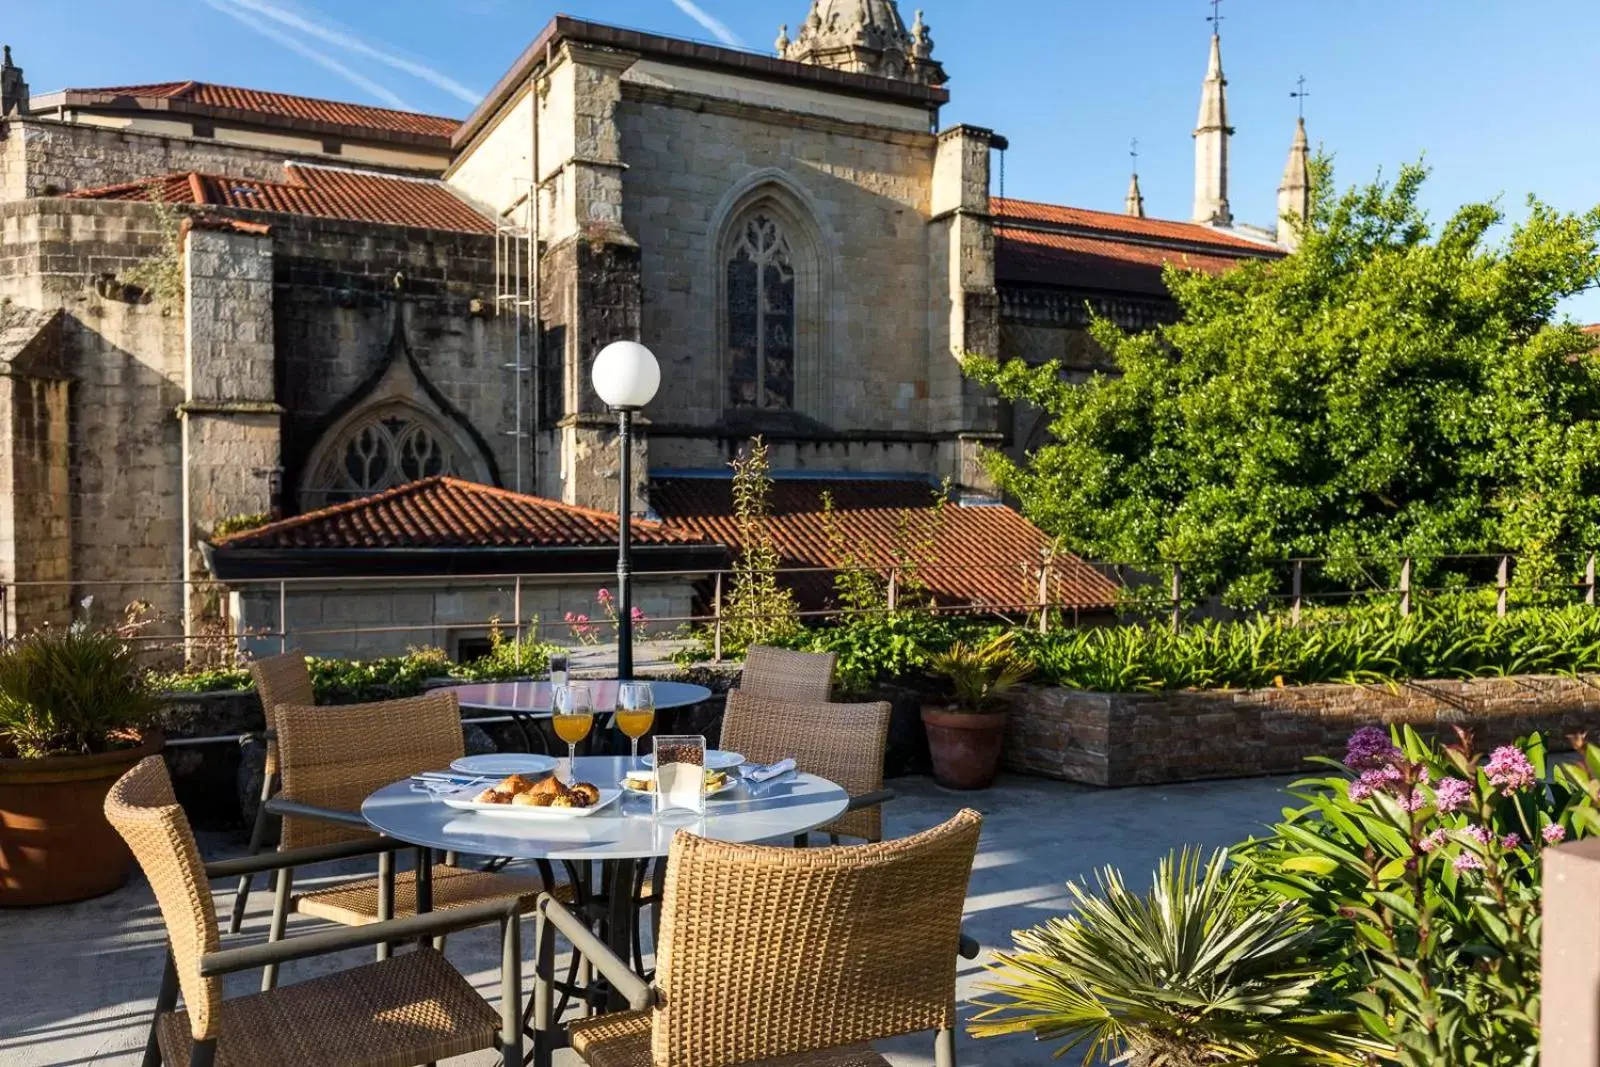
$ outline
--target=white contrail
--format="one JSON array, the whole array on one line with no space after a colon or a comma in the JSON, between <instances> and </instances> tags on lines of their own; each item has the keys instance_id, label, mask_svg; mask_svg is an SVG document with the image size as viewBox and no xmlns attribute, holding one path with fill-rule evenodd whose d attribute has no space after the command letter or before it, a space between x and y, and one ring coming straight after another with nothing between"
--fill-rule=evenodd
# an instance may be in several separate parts
<instances>
[{"instance_id":1,"label":"white contrail","mask_svg":"<svg viewBox=\"0 0 1600 1067\"><path fill-rule=\"evenodd\" d=\"M722 43L734 47L742 48L746 45L739 36L731 31L725 24L701 8L691 0L672 0L676 6Z\"/></svg>"},{"instance_id":2,"label":"white contrail","mask_svg":"<svg viewBox=\"0 0 1600 1067\"><path fill-rule=\"evenodd\" d=\"M474 106L482 100L481 95L432 68L381 49L337 28L317 22L295 11L264 0L232 0L239 6L329 44L388 65L420 79Z\"/></svg>"},{"instance_id":3,"label":"white contrail","mask_svg":"<svg viewBox=\"0 0 1600 1067\"><path fill-rule=\"evenodd\" d=\"M341 63L332 57L273 27L223 0L203 0L207 5L235 19L261 35L289 49L358 86L390 106L399 110L414 111L413 107L393 91Z\"/></svg>"}]
</instances>

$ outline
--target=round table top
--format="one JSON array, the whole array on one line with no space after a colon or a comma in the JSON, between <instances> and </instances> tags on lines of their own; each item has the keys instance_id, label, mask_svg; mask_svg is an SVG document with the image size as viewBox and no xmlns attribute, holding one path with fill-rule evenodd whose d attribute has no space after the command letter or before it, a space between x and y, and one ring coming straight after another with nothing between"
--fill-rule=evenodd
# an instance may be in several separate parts
<instances>
[{"instance_id":1,"label":"round table top","mask_svg":"<svg viewBox=\"0 0 1600 1067\"><path fill-rule=\"evenodd\" d=\"M548 681L516 681L466 684L441 688L435 691L454 693L461 707L475 710L549 714L552 706L552 684ZM711 696L711 690L705 686L679 682L646 680L651 686L657 710L697 705ZM579 677L572 680L590 686L596 710L602 712L614 711L619 683L616 679L592 679Z\"/></svg>"},{"instance_id":2,"label":"round table top","mask_svg":"<svg viewBox=\"0 0 1600 1067\"><path fill-rule=\"evenodd\" d=\"M652 815L652 798L625 793L618 801L592 815L564 820L523 821L510 816L488 815L452 808L407 780L388 785L368 796L360 813L377 831L410 844L477 855L556 860L622 860L665 856L674 833L681 828L714 840L744 843L791 837L830 822L844 813L849 795L837 784L813 775L798 773L751 790L745 783L708 800L704 818L657 820ZM619 782L631 762L627 757L578 757L575 769L577 779L609 788Z\"/></svg>"}]
</instances>

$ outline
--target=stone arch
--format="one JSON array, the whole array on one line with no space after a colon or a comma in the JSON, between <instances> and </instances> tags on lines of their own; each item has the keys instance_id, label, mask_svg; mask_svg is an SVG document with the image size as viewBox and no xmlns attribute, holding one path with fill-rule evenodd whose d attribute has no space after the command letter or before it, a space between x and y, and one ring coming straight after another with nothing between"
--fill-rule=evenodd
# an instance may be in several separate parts
<instances>
[{"instance_id":1,"label":"stone arch","mask_svg":"<svg viewBox=\"0 0 1600 1067\"><path fill-rule=\"evenodd\" d=\"M725 417L731 414L754 415L785 411L827 422L831 413L830 368L835 317L827 313L833 292L834 267L832 249L818 221L821 217L811 196L783 171L769 168L754 173L728 191L712 214L711 290L715 295L717 352L720 405ZM751 226L775 236L792 274L792 388L789 403L769 403L775 392L754 384L755 402L740 401L734 381L766 379L766 369L779 366L784 360L753 353L736 339L752 338L759 344L769 339L733 306L751 280L749 264L733 265L751 250ZM754 367L735 367L736 362L754 360ZM768 271L758 268L757 273L763 282Z\"/></svg>"},{"instance_id":2,"label":"stone arch","mask_svg":"<svg viewBox=\"0 0 1600 1067\"><path fill-rule=\"evenodd\" d=\"M328 428L308 457L298 495L302 509L307 511L371 495L427 476L447 475L480 482L494 481L472 440L465 438L451 420L408 397L391 394L375 397L351 411Z\"/></svg>"}]
</instances>

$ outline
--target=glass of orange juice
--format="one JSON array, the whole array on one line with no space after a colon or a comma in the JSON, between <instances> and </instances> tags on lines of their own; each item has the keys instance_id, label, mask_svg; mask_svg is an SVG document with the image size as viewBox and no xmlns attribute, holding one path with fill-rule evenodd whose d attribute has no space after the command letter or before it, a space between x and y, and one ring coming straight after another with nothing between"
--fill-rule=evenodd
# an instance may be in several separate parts
<instances>
[{"instance_id":1,"label":"glass of orange juice","mask_svg":"<svg viewBox=\"0 0 1600 1067\"><path fill-rule=\"evenodd\" d=\"M632 747L632 766L636 766L639 760L638 749L639 740L650 731L654 723L655 711L652 688L648 682L622 682L618 688L615 721L618 729L630 739Z\"/></svg>"},{"instance_id":2,"label":"glass of orange juice","mask_svg":"<svg viewBox=\"0 0 1600 1067\"><path fill-rule=\"evenodd\" d=\"M571 683L556 688L553 693L553 726L557 736L569 745L569 778L575 781L575 769L576 747L592 730L594 707L590 687L584 683Z\"/></svg>"}]
</instances>

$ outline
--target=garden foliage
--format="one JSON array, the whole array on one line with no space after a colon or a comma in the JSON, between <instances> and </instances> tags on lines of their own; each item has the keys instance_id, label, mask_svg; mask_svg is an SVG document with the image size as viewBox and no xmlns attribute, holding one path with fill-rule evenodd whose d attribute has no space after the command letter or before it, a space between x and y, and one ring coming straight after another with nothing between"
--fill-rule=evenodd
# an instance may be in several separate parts
<instances>
[{"instance_id":1,"label":"garden foliage","mask_svg":"<svg viewBox=\"0 0 1600 1067\"><path fill-rule=\"evenodd\" d=\"M0 649L0 754L27 757L92 754L138 742L140 730L150 725L157 713L157 701L145 683L135 652L121 636L79 622L67 627L44 627Z\"/></svg>"},{"instance_id":2,"label":"garden foliage","mask_svg":"<svg viewBox=\"0 0 1600 1067\"><path fill-rule=\"evenodd\" d=\"M1394 180L1337 193L1327 161L1317 161L1312 216L1298 253L1213 275L1168 267L1165 280L1182 313L1177 323L1134 335L1098 319L1091 330L1120 373L1068 384L1057 365L969 358L968 372L1006 397L1040 406L1051 419L1052 440L1020 462L989 452L992 473L1036 523L1083 555L1160 570L1181 562L1187 589L1245 607L1283 589L1285 559L1327 558L1319 573L1332 581L1370 583L1374 559L1391 588L1402 556L1416 558L1418 583L1430 581L1429 562L1451 553L1510 552L1526 558L1522 580L1547 578L1553 552L1600 545L1600 361L1589 356L1594 341L1555 314L1560 301L1600 279L1600 209L1575 217L1530 199L1528 215L1497 245L1488 238L1505 216L1493 203L1464 206L1440 226L1431 225L1419 203L1426 171L1404 166Z\"/></svg>"}]
</instances>

